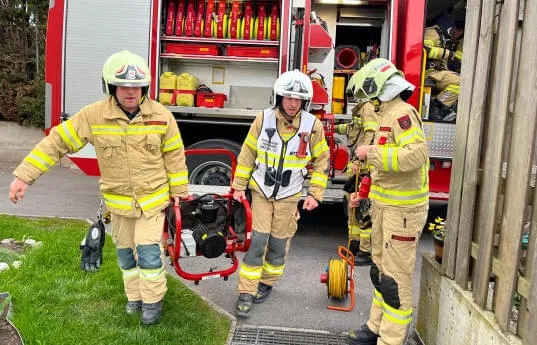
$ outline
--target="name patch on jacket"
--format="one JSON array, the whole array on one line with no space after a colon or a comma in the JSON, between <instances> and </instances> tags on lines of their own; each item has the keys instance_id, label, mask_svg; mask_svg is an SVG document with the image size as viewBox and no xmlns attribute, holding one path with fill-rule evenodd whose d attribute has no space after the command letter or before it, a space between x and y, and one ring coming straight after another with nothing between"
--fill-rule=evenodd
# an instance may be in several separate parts
<instances>
[{"instance_id":1,"label":"name patch on jacket","mask_svg":"<svg viewBox=\"0 0 537 345\"><path fill-rule=\"evenodd\" d=\"M411 127L411 121L409 115L405 115L403 116L398 118L397 120L398 122L400 127L405 130Z\"/></svg>"},{"instance_id":2,"label":"name patch on jacket","mask_svg":"<svg viewBox=\"0 0 537 345\"><path fill-rule=\"evenodd\" d=\"M391 130L391 127L379 127L379 131L390 132L391 132L392 128Z\"/></svg>"},{"instance_id":3,"label":"name patch on jacket","mask_svg":"<svg viewBox=\"0 0 537 345\"><path fill-rule=\"evenodd\" d=\"M161 125L166 126L167 124L167 122L165 121L148 121L144 122L144 125L148 126L153 125Z\"/></svg>"}]
</instances>

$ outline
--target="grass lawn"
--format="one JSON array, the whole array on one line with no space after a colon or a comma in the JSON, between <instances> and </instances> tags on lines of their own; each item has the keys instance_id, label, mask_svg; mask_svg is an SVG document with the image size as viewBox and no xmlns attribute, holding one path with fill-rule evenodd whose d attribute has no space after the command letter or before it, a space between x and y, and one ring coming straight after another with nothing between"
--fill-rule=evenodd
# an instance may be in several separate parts
<instances>
[{"instance_id":1,"label":"grass lawn","mask_svg":"<svg viewBox=\"0 0 537 345\"><path fill-rule=\"evenodd\" d=\"M165 298L163 318L159 324L151 326L142 325L140 316L127 316L124 311L126 301L120 272L114 247L110 237L106 239L103 264L97 273L85 273L79 269L80 259L79 244L88 229L87 222L50 218L28 218L0 215L0 239L9 238L20 240L24 237L42 241L43 245L26 253L20 270L11 269L0 274L0 292L11 293L14 313L12 320L22 336L25 345L72 344L102 345L107 344L140 344L147 345L184 344L225 345L231 322L225 317L214 310L178 280L168 276L168 291Z\"/></svg>"}]
</instances>

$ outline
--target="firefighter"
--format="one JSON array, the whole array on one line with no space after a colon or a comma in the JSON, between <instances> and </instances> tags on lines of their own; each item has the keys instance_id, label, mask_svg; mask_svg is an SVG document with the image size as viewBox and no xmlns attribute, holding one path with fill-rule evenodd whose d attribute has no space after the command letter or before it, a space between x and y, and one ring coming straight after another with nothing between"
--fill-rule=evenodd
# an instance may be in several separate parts
<instances>
[{"instance_id":1,"label":"firefighter","mask_svg":"<svg viewBox=\"0 0 537 345\"><path fill-rule=\"evenodd\" d=\"M309 77L296 70L282 74L276 81L274 87L274 106L259 113L250 128L238 158L238 164L232 186L234 199L239 200L244 198L246 189L251 189L253 222L253 232L250 247L244 258L239 271L238 291L239 295L236 305L236 315L243 317L250 317L253 303L263 303L271 292L273 287L284 272L285 262L291 239L297 230L297 205L301 197L308 164L313 163L308 193L303 203L302 209L309 211L315 209L322 200L327 183L327 173L329 158L329 151L326 142L322 123L308 111L313 93L312 83Z\"/></svg>"},{"instance_id":2,"label":"firefighter","mask_svg":"<svg viewBox=\"0 0 537 345\"><path fill-rule=\"evenodd\" d=\"M463 55L464 33L465 25L464 21L454 21L453 25L447 30L450 40L448 44L450 50L454 52L456 58L451 60L448 66L449 69L458 73L462 72L461 71L461 64Z\"/></svg>"},{"instance_id":3,"label":"firefighter","mask_svg":"<svg viewBox=\"0 0 537 345\"><path fill-rule=\"evenodd\" d=\"M378 125L377 120L377 116L371 103L367 102L360 102L352 109L353 119L351 123L339 124L336 127L336 132L346 136L347 141L347 145L351 151L353 156L347 167L347 172L350 176L344 187L346 193L345 197L348 202L347 218L349 238L348 245L349 250L354 254L354 261L356 266L362 266L371 264L371 246L370 242L371 228L370 216L368 210L362 210L350 206L350 194L356 191L356 178L361 176L367 172L366 165L360 166L363 168L358 171L359 164L357 160L354 156L354 149L361 145L370 144Z\"/></svg>"},{"instance_id":4,"label":"firefighter","mask_svg":"<svg viewBox=\"0 0 537 345\"><path fill-rule=\"evenodd\" d=\"M425 29L424 38L424 46L427 52L427 59L426 82L432 86L436 96L432 99L429 114L430 119L437 121L454 121L456 117L456 105L460 91L460 76L458 72L449 70L448 66L453 63L462 61L462 43L457 50L451 50L439 26L433 26ZM463 28L460 28L461 24L456 24L460 27L453 27L451 30L458 39L462 37Z\"/></svg>"},{"instance_id":5,"label":"firefighter","mask_svg":"<svg viewBox=\"0 0 537 345\"><path fill-rule=\"evenodd\" d=\"M151 80L149 68L143 58L125 50L110 56L104 64L102 75L103 92L107 95L105 99L86 106L68 120L53 128L48 136L41 140L14 171L15 177L11 185L9 195L12 202L16 203L22 199L28 186L49 169L65 154L77 152L88 143L94 144L101 174L100 191L106 206L111 213L112 225L112 238L117 250L119 265L123 275L124 289L127 297L126 314L142 313L142 324L155 324L161 319L163 299L166 291L166 272L162 257L161 236L163 230L164 216L163 210L169 203L171 197L179 204L179 197L187 197L187 175L183 142L174 117L163 105L148 98L148 91Z\"/></svg>"},{"instance_id":6,"label":"firefighter","mask_svg":"<svg viewBox=\"0 0 537 345\"><path fill-rule=\"evenodd\" d=\"M357 147L355 153L358 159L369 163L371 174L371 185L369 195L373 225L371 237L373 262L371 266L370 275L374 288L374 292L369 319L366 324L348 335L350 344L363 345L373 344L386 345L402 345L412 318L412 277L415 264L418 240L427 219L428 205L428 170L429 164L427 147L418 112L412 106L405 102L414 90L414 86L406 81L402 73L389 61L381 58L371 61L362 68L350 87L357 99L369 99L378 109L378 131L374 134L373 145L364 145ZM355 207L360 201L360 197L353 193L351 201Z\"/></svg>"}]
</instances>

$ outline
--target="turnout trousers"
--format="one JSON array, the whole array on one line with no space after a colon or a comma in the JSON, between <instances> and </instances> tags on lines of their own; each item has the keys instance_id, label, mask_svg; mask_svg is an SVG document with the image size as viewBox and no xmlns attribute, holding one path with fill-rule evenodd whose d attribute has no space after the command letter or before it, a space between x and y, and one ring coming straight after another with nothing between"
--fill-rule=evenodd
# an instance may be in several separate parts
<instances>
[{"instance_id":1,"label":"turnout trousers","mask_svg":"<svg viewBox=\"0 0 537 345\"><path fill-rule=\"evenodd\" d=\"M297 207L300 196L298 195L280 200L268 199L253 189L252 194L252 211L253 219L252 224L253 232L251 245L241 264L239 272L238 292L256 295L259 282L270 286L274 286L283 273L287 254L289 249L291 239L297 231Z\"/></svg>"},{"instance_id":2,"label":"turnout trousers","mask_svg":"<svg viewBox=\"0 0 537 345\"><path fill-rule=\"evenodd\" d=\"M402 345L406 336L408 326L412 320L412 300L413 282L412 278L416 259L418 241L427 219L428 204L419 206L396 206L386 205L373 201L372 206L372 220L373 224L371 237L372 249L372 264L370 274L375 290L371 306L370 316L367 324L370 330L380 335L377 345Z\"/></svg>"},{"instance_id":3,"label":"turnout trousers","mask_svg":"<svg viewBox=\"0 0 537 345\"><path fill-rule=\"evenodd\" d=\"M122 272L125 292L129 301L142 301L146 303L155 303L162 300L167 290L166 283L166 277L161 240L164 222L164 213L160 212L153 216L147 217L139 212L139 217L126 217L112 214L112 236L117 252L119 265Z\"/></svg>"}]
</instances>

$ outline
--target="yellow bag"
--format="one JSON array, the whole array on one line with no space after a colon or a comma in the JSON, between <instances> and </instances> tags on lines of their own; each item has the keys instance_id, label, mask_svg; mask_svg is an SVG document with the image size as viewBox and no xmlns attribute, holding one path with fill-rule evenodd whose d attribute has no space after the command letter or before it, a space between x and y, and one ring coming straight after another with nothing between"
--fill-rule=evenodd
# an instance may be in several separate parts
<instances>
[{"instance_id":1,"label":"yellow bag","mask_svg":"<svg viewBox=\"0 0 537 345\"><path fill-rule=\"evenodd\" d=\"M194 105L195 94L199 84L197 77L194 76L188 73L182 73L177 77L177 81L176 90L177 88L176 97L176 105L181 106L186 106L193 107Z\"/></svg>"},{"instance_id":2,"label":"yellow bag","mask_svg":"<svg viewBox=\"0 0 537 345\"><path fill-rule=\"evenodd\" d=\"M159 95L158 100L164 105L176 105L172 103L173 93L175 89L177 77L174 72L165 72L160 76L159 89Z\"/></svg>"}]
</instances>

